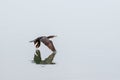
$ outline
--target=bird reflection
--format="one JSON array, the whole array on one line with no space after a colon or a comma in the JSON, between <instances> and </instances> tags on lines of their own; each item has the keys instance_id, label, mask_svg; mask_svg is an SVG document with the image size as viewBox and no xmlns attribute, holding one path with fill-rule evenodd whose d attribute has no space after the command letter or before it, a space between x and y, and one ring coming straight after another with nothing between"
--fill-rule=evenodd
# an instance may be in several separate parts
<instances>
[{"instance_id":1,"label":"bird reflection","mask_svg":"<svg viewBox=\"0 0 120 80\"><path fill-rule=\"evenodd\" d=\"M39 64L56 64L52 62L56 54L55 52L54 54L54 52L50 54L47 58L44 59L46 60L42 60L41 55L41 54L40 50L36 50L35 54L34 55L34 63Z\"/></svg>"}]
</instances>

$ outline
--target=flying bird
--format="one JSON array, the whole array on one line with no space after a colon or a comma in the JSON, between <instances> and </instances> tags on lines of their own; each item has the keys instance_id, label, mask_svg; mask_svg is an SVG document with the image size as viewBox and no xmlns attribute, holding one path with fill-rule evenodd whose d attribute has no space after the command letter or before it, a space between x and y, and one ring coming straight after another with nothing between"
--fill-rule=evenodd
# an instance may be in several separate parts
<instances>
[{"instance_id":1,"label":"flying bird","mask_svg":"<svg viewBox=\"0 0 120 80\"><path fill-rule=\"evenodd\" d=\"M41 42L47 46L48 48L54 52L56 52L56 50L54 46L52 41L48 39L53 38L57 36L52 35L50 36L42 36L35 39L29 42L34 42L35 47L38 48L40 47L41 43Z\"/></svg>"}]
</instances>

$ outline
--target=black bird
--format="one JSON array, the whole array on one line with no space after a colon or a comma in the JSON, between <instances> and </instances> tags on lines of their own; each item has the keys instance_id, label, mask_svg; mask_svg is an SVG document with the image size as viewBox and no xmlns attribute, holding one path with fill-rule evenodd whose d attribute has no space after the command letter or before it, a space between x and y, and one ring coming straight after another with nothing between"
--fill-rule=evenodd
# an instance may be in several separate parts
<instances>
[{"instance_id":1,"label":"black bird","mask_svg":"<svg viewBox=\"0 0 120 80\"><path fill-rule=\"evenodd\" d=\"M29 42L34 42L35 47L38 48L40 47L42 41L50 50L52 50L54 52L56 52L56 50L54 46L52 41L48 39L53 38L57 36L52 35L47 37L46 36L42 36L37 38L34 40L33 40Z\"/></svg>"}]
</instances>

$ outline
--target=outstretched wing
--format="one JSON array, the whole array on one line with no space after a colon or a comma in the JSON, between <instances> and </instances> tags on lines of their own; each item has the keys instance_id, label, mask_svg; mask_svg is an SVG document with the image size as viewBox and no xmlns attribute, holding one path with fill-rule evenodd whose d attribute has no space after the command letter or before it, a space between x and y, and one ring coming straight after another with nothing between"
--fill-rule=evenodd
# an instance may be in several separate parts
<instances>
[{"instance_id":1,"label":"outstretched wing","mask_svg":"<svg viewBox=\"0 0 120 80\"><path fill-rule=\"evenodd\" d=\"M42 41L47 47L53 51L57 51L56 50L54 46L52 41L50 40L42 40Z\"/></svg>"},{"instance_id":2,"label":"outstretched wing","mask_svg":"<svg viewBox=\"0 0 120 80\"><path fill-rule=\"evenodd\" d=\"M48 39L56 37L55 35L52 35L47 37Z\"/></svg>"}]
</instances>

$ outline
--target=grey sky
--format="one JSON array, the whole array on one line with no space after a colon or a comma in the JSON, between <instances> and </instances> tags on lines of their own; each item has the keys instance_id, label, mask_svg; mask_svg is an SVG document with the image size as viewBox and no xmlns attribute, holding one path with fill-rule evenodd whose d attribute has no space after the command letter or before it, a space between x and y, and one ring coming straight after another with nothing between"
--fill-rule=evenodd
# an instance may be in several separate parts
<instances>
[{"instance_id":1,"label":"grey sky","mask_svg":"<svg viewBox=\"0 0 120 80\"><path fill-rule=\"evenodd\" d=\"M1 36L0 45L0 64L1 62L0 71L0 80L34 80L32 79L38 80L42 79L43 80L81 80L120 80L120 50L120 12L120 0L98 0L100 1L92 0L36 0L2 0L0 3L0 38ZM52 39L58 52L55 58L56 65L36 65L31 63L35 50L34 45L28 42L39 36L44 35L50 35L53 34L59 36L53 39ZM41 49L43 59L46 57L52 52L48 49L42 44L40 49Z\"/></svg>"}]
</instances>

